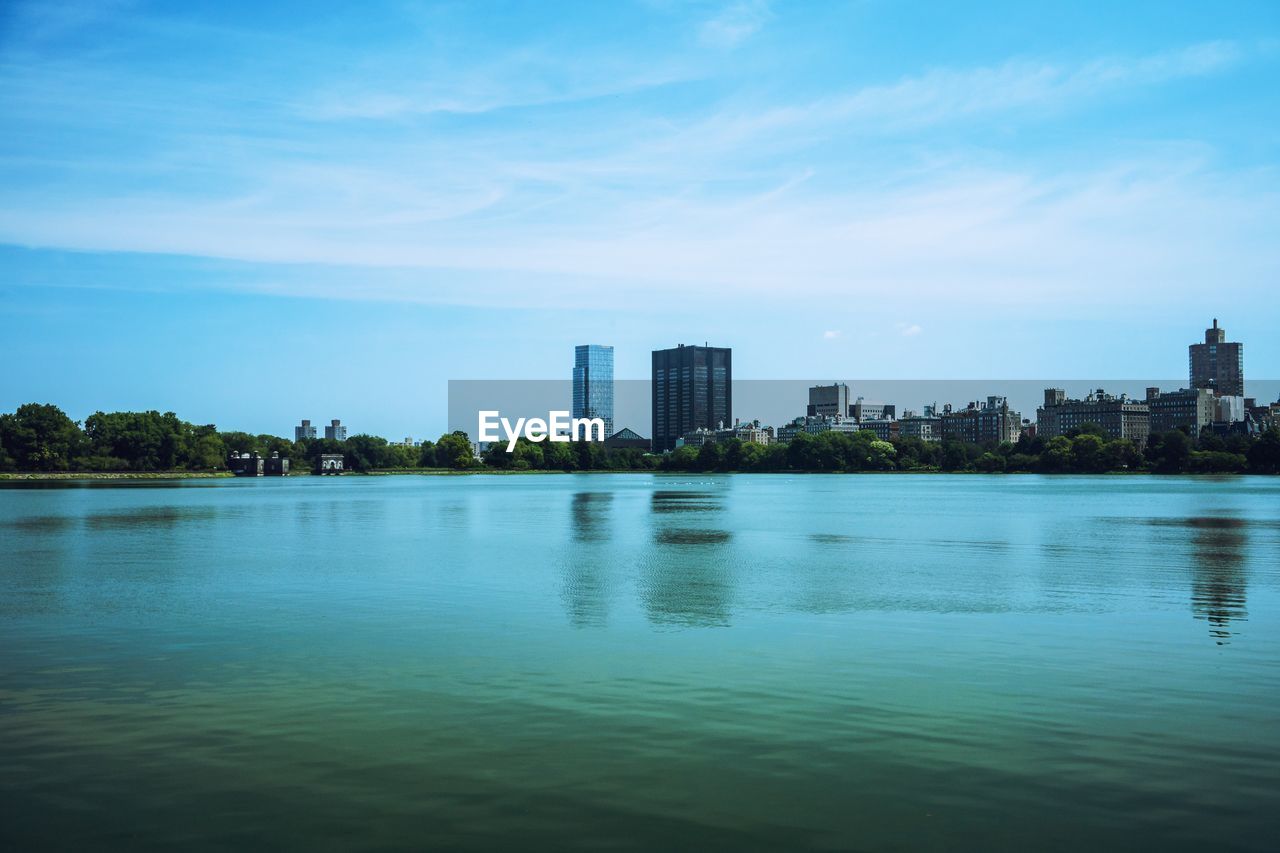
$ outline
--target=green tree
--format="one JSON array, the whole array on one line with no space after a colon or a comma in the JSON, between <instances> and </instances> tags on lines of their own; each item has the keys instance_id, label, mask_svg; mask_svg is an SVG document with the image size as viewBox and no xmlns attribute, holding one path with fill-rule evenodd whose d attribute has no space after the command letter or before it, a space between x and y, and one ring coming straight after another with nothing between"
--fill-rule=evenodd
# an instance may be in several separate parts
<instances>
[{"instance_id":1,"label":"green tree","mask_svg":"<svg viewBox=\"0 0 1280 853\"><path fill-rule=\"evenodd\" d=\"M998 453L984 452L974 463L975 470L982 473L1002 473L1006 468L1006 458Z\"/></svg>"},{"instance_id":2,"label":"green tree","mask_svg":"<svg viewBox=\"0 0 1280 853\"><path fill-rule=\"evenodd\" d=\"M470 440L466 433L461 431L455 431L441 437L436 443L436 459L437 465L459 470L474 468L479 464L475 458Z\"/></svg>"},{"instance_id":3,"label":"green tree","mask_svg":"<svg viewBox=\"0 0 1280 853\"><path fill-rule=\"evenodd\" d=\"M1258 474L1280 474L1280 430L1274 427L1260 436L1247 453L1247 461L1250 473Z\"/></svg>"},{"instance_id":4,"label":"green tree","mask_svg":"<svg viewBox=\"0 0 1280 853\"><path fill-rule=\"evenodd\" d=\"M418 465L423 468L433 468L437 466L436 451L436 446L434 442L424 440L419 448L419 456Z\"/></svg>"},{"instance_id":5,"label":"green tree","mask_svg":"<svg viewBox=\"0 0 1280 853\"><path fill-rule=\"evenodd\" d=\"M1162 473L1180 473L1187 469L1191 452L1191 440L1186 433L1180 430L1172 430L1151 436L1148 445L1146 455L1156 471Z\"/></svg>"},{"instance_id":6,"label":"green tree","mask_svg":"<svg viewBox=\"0 0 1280 853\"><path fill-rule=\"evenodd\" d=\"M56 471L68 470L83 450L84 442L79 426L55 405L29 403L21 406L12 414L0 415L0 441L17 470Z\"/></svg>"},{"instance_id":7,"label":"green tree","mask_svg":"<svg viewBox=\"0 0 1280 853\"><path fill-rule=\"evenodd\" d=\"M1078 473L1100 473L1107 470L1104 455L1105 442L1099 432L1085 431L1081 432L1071 439L1069 470ZM1094 426L1086 423L1085 427Z\"/></svg>"}]
</instances>

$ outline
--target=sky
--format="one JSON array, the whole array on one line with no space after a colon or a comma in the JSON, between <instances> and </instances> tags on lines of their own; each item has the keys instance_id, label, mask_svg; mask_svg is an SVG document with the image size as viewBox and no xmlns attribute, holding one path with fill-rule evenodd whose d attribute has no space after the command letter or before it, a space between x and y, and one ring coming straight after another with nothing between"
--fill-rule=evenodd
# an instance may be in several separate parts
<instances>
[{"instance_id":1,"label":"sky","mask_svg":"<svg viewBox=\"0 0 1280 853\"><path fill-rule=\"evenodd\" d=\"M613 344L618 378L646 378L650 350L683 342L733 346L736 379L846 379L992 379L1081 377L1185 376L1187 349L1214 317L1245 347L1248 377L1280 378L1280 3L773 2L393 3L7 3L0 12L0 411L51 401L79 420L96 410L157 409L225 428L286 434L301 417L395 438L443 431L449 379L567 378L577 343Z\"/></svg>"}]
</instances>

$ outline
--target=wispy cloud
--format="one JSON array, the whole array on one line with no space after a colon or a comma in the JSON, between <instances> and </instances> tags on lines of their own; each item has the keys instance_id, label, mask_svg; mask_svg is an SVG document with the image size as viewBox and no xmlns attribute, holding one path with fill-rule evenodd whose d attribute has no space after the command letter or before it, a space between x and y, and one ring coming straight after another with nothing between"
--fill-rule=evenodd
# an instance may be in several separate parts
<instances>
[{"instance_id":1,"label":"wispy cloud","mask_svg":"<svg viewBox=\"0 0 1280 853\"><path fill-rule=\"evenodd\" d=\"M897 326L899 334L905 337L913 337L921 334L923 330L921 326L917 324L911 324L899 323Z\"/></svg>"},{"instance_id":2,"label":"wispy cloud","mask_svg":"<svg viewBox=\"0 0 1280 853\"><path fill-rule=\"evenodd\" d=\"M840 338L842 336L842 332L838 330L829 330L824 332L822 337L826 340L832 340Z\"/></svg>"},{"instance_id":3,"label":"wispy cloud","mask_svg":"<svg viewBox=\"0 0 1280 853\"><path fill-rule=\"evenodd\" d=\"M225 78L188 66L192 43L224 44L223 33L186 32L174 53L136 67L119 61L117 52L48 56L30 45L23 62L0 62L0 123L23 130L0 141L0 241L71 249L183 254L274 264L341 268L344 275L310 283L305 276L241 277L234 286L347 298L575 304L586 295L627 305L643 292L784 301L798 289L835 298L1042 301L1198 286L1229 256L1236 288L1257 288L1279 269L1280 180L1272 169L1224 170L1210 147L1190 141L1075 139L1071 154L977 143L965 130L995 125L1012 136L1069 109L1087 110L1113 96L1243 68L1254 58L1250 46L1222 40L1140 55L1048 60L1020 57L968 67L926 68L883 81L860 76L792 98L715 76L706 46L742 44L775 14L766 4L741 3L681 18L686 50L648 43L621 54L574 35L574 52L548 35L469 56L441 36L421 47L412 37L340 74L306 65L316 51L281 41L280 54L241 47L234 57L252 72ZM556 283L533 294L525 280ZM294 78L277 72L302 64Z\"/></svg>"},{"instance_id":4,"label":"wispy cloud","mask_svg":"<svg viewBox=\"0 0 1280 853\"><path fill-rule=\"evenodd\" d=\"M703 23L700 29L700 38L704 44L721 48L732 48L748 39L759 31L771 16L770 5L766 0L743 0L728 5L712 18Z\"/></svg>"}]
</instances>

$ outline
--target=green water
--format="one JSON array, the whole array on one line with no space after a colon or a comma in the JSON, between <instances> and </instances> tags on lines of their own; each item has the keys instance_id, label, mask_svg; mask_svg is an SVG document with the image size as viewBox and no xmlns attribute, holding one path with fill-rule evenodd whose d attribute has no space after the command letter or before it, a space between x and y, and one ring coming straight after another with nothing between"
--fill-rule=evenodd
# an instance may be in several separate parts
<instances>
[{"instance_id":1,"label":"green water","mask_svg":"<svg viewBox=\"0 0 1280 853\"><path fill-rule=\"evenodd\" d=\"M1280 817L1280 479L1068 478L574 475L515 477L358 477L0 488L0 849L592 849L1275 850Z\"/></svg>"}]
</instances>

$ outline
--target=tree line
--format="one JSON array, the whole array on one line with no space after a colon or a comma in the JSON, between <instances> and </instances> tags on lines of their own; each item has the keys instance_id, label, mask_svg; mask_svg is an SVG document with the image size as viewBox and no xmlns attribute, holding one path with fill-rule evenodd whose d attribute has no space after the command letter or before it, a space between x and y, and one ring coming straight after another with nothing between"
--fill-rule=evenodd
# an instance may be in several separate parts
<instances>
[{"instance_id":1,"label":"tree line","mask_svg":"<svg viewBox=\"0 0 1280 853\"><path fill-rule=\"evenodd\" d=\"M405 468L467 468L475 464L470 442L463 433L451 433L416 447L389 444L385 438L367 435L353 435L344 442L318 438L295 441L267 434L256 435L238 431L220 431L213 425L197 425L181 420L173 412L96 412L79 424L54 405L30 403L21 406L13 413L0 414L0 471L82 472L225 471L230 453L258 453L267 457L274 453L290 458L294 469L314 467L322 454L342 454L345 468L358 471Z\"/></svg>"},{"instance_id":2,"label":"tree line","mask_svg":"<svg viewBox=\"0 0 1280 853\"><path fill-rule=\"evenodd\" d=\"M656 455L635 448L611 449L590 441L533 443L521 437L509 454L504 444L495 444L476 460L467 434L454 431L416 447L394 445L377 436L353 435L344 442L318 438L295 441L267 434L255 435L184 422L171 412L97 412L79 424L54 405L32 403L0 416L0 471L75 472L225 471L229 453L279 454L290 458L295 471L314 467L322 454L341 454L348 471L409 469L590 471L654 470L680 472L835 472L896 471L1086 473L1124 472L1280 474L1280 433L1274 428L1258 437L1234 434L1223 438L1207 431L1196 438L1179 429L1153 436L1142 450L1128 439L1107 439L1100 428L1090 424L1053 439L1023 436L1016 442L973 444L953 441L927 442L910 436L883 441L870 432L801 434L786 444L762 445L733 439Z\"/></svg>"}]
</instances>

